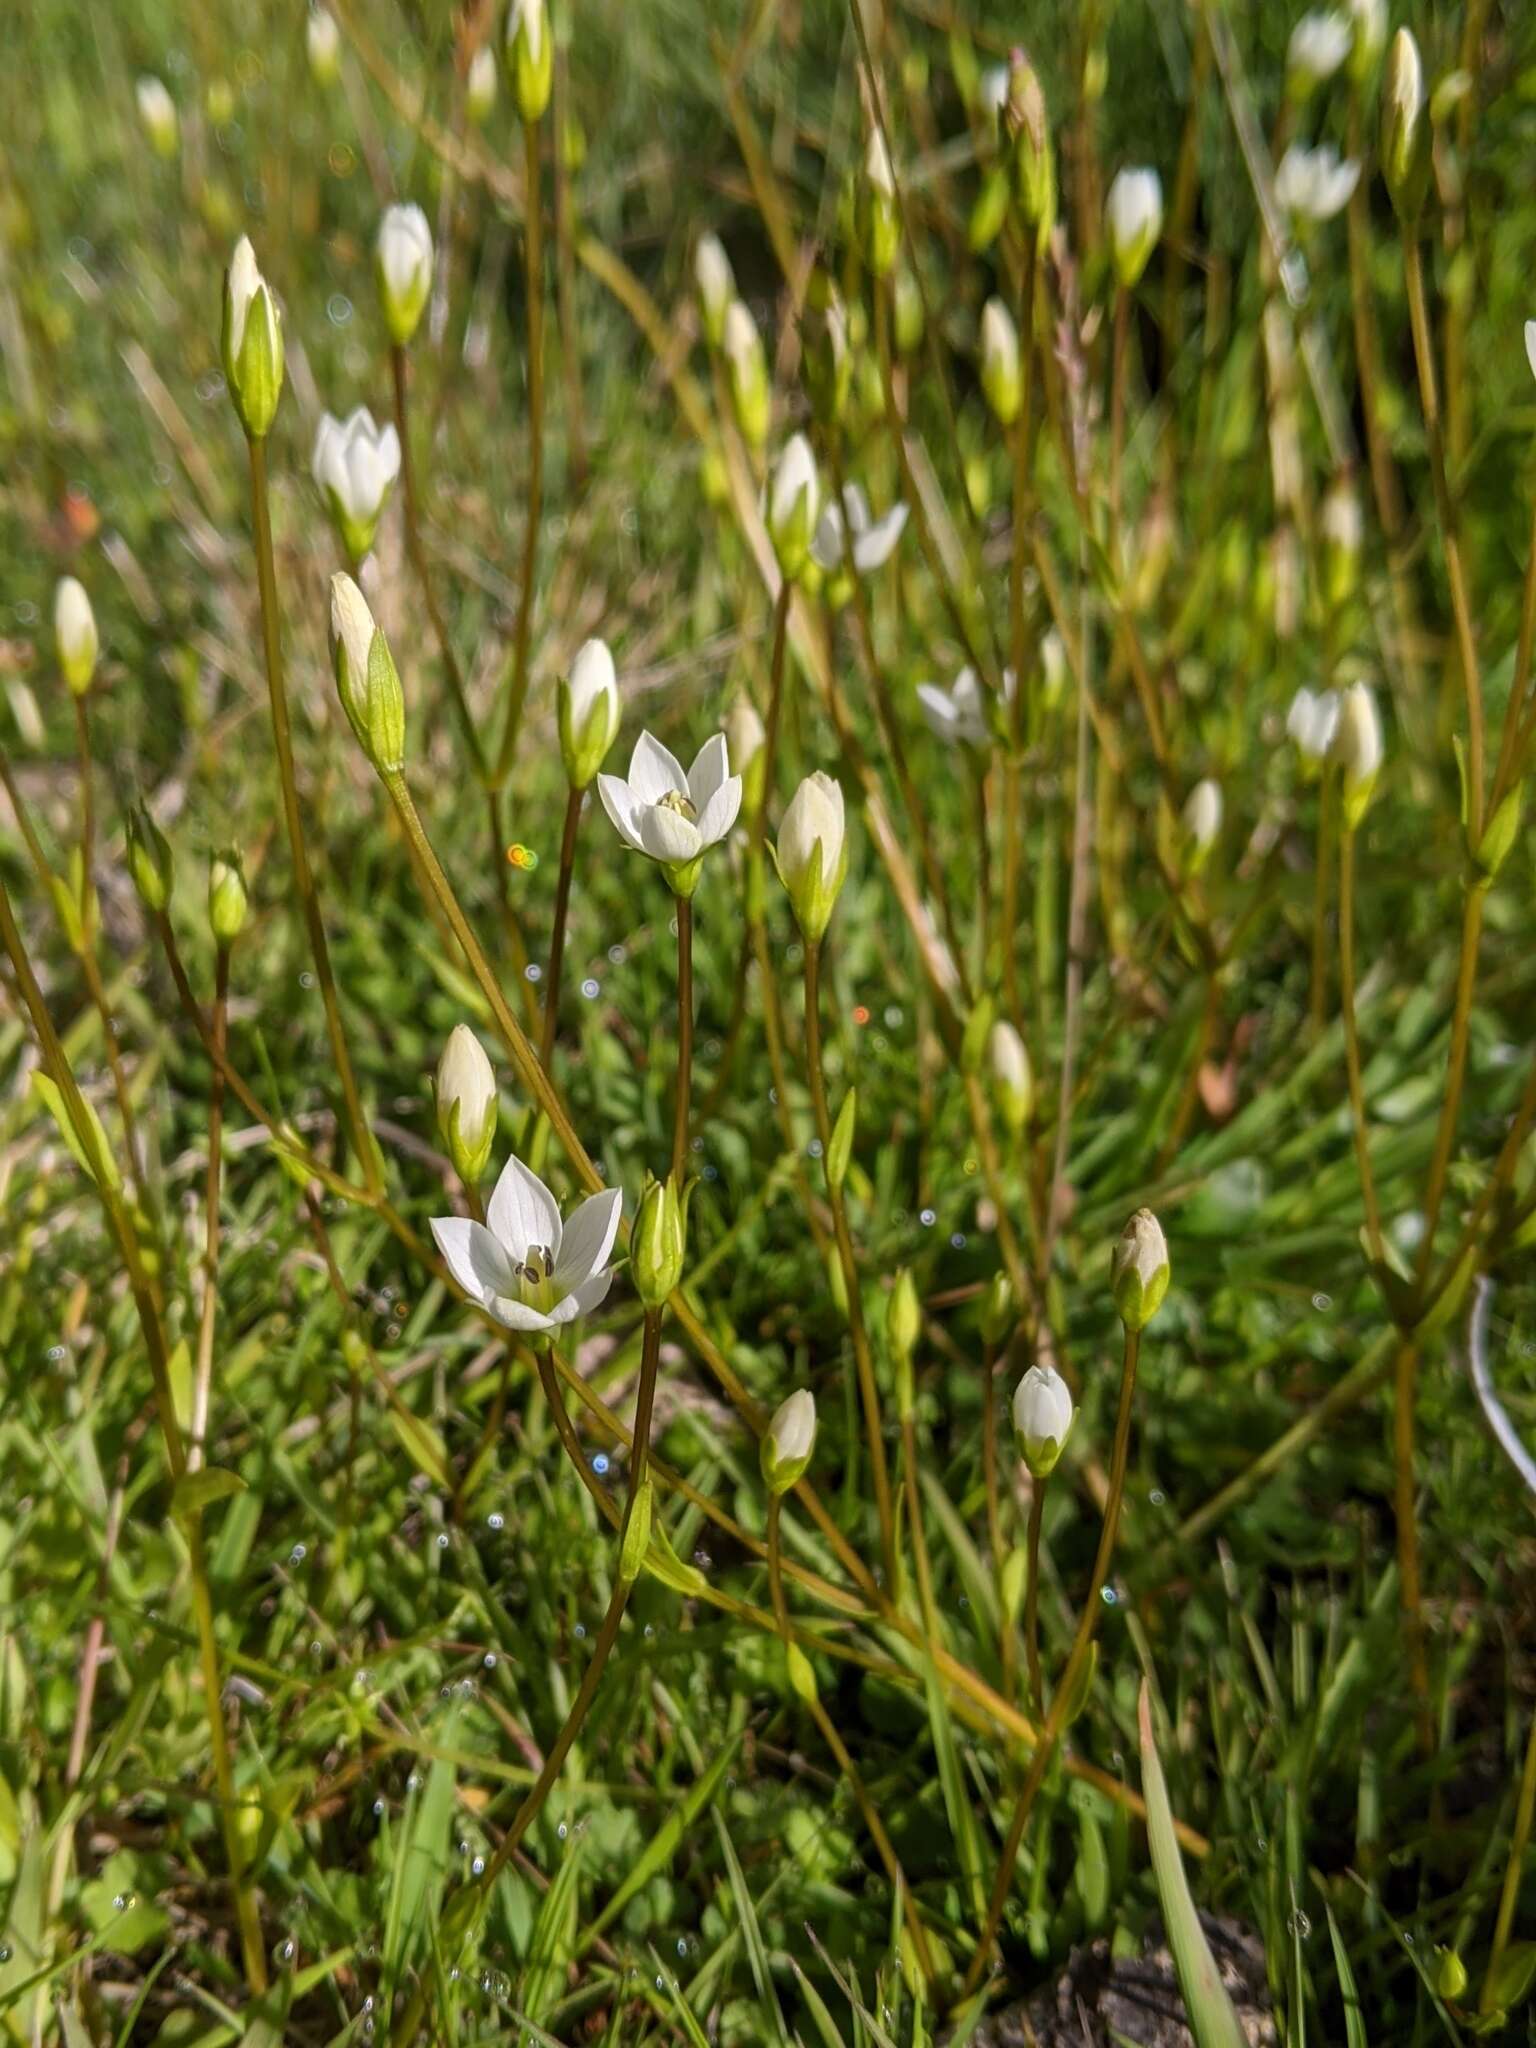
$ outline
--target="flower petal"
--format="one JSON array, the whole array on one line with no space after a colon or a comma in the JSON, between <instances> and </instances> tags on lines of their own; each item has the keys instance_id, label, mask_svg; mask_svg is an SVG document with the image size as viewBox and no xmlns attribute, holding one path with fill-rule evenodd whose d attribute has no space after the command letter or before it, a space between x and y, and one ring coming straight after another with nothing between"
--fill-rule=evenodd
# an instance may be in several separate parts
<instances>
[{"instance_id":1,"label":"flower petal","mask_svg":"<svg viewBox=\"0 0 1536 2048\"><path fill-rule=\"evenodd\" d=\"M857 535L853 550L855 567L862 574L870 573L882 567L894 550L906 523L909 510L904 503L897 503L878 521Z\"/></svg>"},{"instance_id":2,"label":"flower petal","mask_svg":"<svg viewBox=\"0 0 1536 2048\"><path fill-rule=\"evenodd\" d=\"M823 510L811 546L812 557L824 573L831 574L842 565L844 557L843 524L842 514L835 501L830 501Z\"/></svg>"},{"instance_id":3,"label":"flower petal","mask_svg":"<svg viewBox=\"0 0 1536 2048\"><path fill-rule=\"evenodd\" d=\"M942 739L951 740L957 737L958 716L956 707L949 694L940 686L925 683L918 686L916 693L925 718L931 730Z\"/></svg>"},{"instance_id":4,"label":"flower petal","mask_svg":"<svg viewBox=\"0 0 1536 2048\"><path fill-rule=\"evenodd\" d=\"M723 734L717 733L700 750L689 772L688 793L697 812L702 814L713 796L726 780L729 774L727 743Z\"/></svg>"},{"instance_id":5,"label":"flower petal","mask_svg":"<svg viewBox=\"0 0 1536 2048\"><path fill-rule=\"evenodd\" d=\"M431 1219L432 1233L440 1251L455 1280L470 1297L488 1306L493 1296L510 1290L513 1285L511 1262L491 1231L469 1218L443 1217Z\"/></svg>"},{"instance_id":6,"label":"flower petal","mask_svg":"<svg viewBox=\"0 0 1536 2048\"><path fill-rule=\"evenodd\" d=\"M554 1276L558 1289L574 1289L607 1265L619 1225L623 1194L615 1187L591 1196L577 1206L565 1224L561 1249Z\"/></svg>"},{"instance_id":7,"label":"flower petal","mask_svg":"<svg viewBox=\"0 0 1536 2048\"><path fill-rule=\"evenodd\" d=\"M519 1300L508 1297L495 1297L486 1304L490 1312L505 1328L522 1331L546 1330L552 1327L556 1317L538 1310Z\"/></svg>"},{"instance_id":8,"label":"flower petal","mask_svg":"<svg viewBox=\"0 0 1536 2048\"><path fill-rule=\"evenodd\" d=\"M613 825L625 842L637 851L644 851L635 815L635 804L629 785L621 778L600 772L597 779L600 798Z\"/></svg>"},{"instance_id":9,"label":"flower petal","mask_svg":"<svg viewBox=\"0 0 1536 2048\"><path fill-rule=\"evenodd\" d=\"M849 523L856 540L864 534L870 525L870 510L867 498L861 486L856 482L851 482L844 488L843 501Z\"/></svg>"},{"instance_id":10,"label":"flower petal","mask_svg":"<svg viewBox=\"0 0 1536 2048\"><path fill-rule=\"evenodd\" d=\"M551 1314L551 1322L563 1323L590 1312L601 1304L608 1294L613 1278L612 1269L595 1274L576 1288L558 1304Z\"/></svg>"},{"instance_id":11,"label":"flower petal","mask_svg":"<svg viewBox=\"0 0 1536 2048\"><path fill-rule=\"evenodd\" d=\"M640 809L637 819L642 850L655 860L667 864L690 861L702 851L703 843L696 825L671 808L655 806Z\"/></svg>"},{"instance_id":12,"label":"flower petal","mask_svg":"<svg viewBox=\"0 0 1536 2048\"><path fill-rule=\"evenodd\" d=\"M675 757L648 732L642 732L632 752L628 781L631 794L638 809L657 803L669 793L689 794L688 781Z\"/></svg>"},{"instance_id":13,"label":"flower petal","mask_svg":"<svg viewBox=\"0 0 1536 2048\"><path fill-rule=\"evenodd\" d=\"M699 838L704 846L712 845L724 838L734 824L739 811L742 798L742 785L740 776L731 776L712 794L702 809L698 821Z\"/></svg>"},{"instance_id":14,"label":"flower petal","mask_svg":"<svg viewBox=\"0 0 1536 2048\"><path fill-rule=\"evenodd\" d=\"M487 1207L487 1224L511 1261L521 1264L532 1246L544 1247L556 1259L561 1247L562 1229L558 1205L550 1189L515 1156L508 1159Z\"/></svg>"}]
</instances>

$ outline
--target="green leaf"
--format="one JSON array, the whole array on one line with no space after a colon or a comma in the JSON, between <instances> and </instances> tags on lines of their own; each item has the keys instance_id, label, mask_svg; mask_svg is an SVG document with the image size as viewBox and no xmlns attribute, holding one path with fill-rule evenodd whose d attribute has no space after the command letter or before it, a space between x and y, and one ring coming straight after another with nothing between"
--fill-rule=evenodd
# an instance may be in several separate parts
<instances>
[{"instance_id":1,"label":"green leaf","mask_svg":"<svg viewBox=\"0 0 1536 2048\"><path fill-rule=\"evenodd\" d=\"M826 1161L826 1174L829 1187L834 1190L841 1189L847 1174L855 1132L857 1110L856 1089L850 1088L844 1096L832 1133Z\"/></svg>"},{"instance_id":2,"label":"green leaf","mask_svg":"<svg viewBox=\"0 0 1536 2048\"><path fill-rule=\"evenodd\" d=\"M1333 1911L1329 1906L1327 1916L1345 2020L1346 2048L1369 2048L1358 1989L1349 1957Z\"/></svg>"},{"instance_id":3,"label":"green leaf","mask_svg":"<svg viewBox=\"0 0 1536 2048\"><path fill-rule=\"evenodd\" d=\"M172 1516L185 1525L195 1520L213 1503L246 1490L246 1482L235 1472L215 1466L205 1466L197 1471L184 1474L176 1483L171 1502Z\"/></svg>"},{"instance_id":4,"label":"green leaf","mask_svg":"<svg viewBox=\"0 0 1536 2048\"><path fill-rule=\"evenodd\" d=\"M451 1483L446 1450L442 1437L434 1427L416 1416L404 1406L391 1406L389 1412L390 1423L411 1460L436 1486L447 1488Z\"/></svg>"},{"instance_id":5,"label":"green leaf","mask_svg":"<svg viewBox=\"0 0 1536 2048\"><path fill-rule=\"evenodd\" d=\"M1143 1679L1138 1704L1138 1721L1147 1827L1155 1880L1189 2022L1198 2048L1246 2048L1245 2037L1221 1979L1191 1897L1177 1841L1174 1822L1153 1737L1149 1686Z\"/></svg>"},{"instance_id":6,"label":"green leaf","mask_svg":"<svg viewBox=\"0 0 1536 2048\"><path fill-rule=\"evenodd\" d=\"M51 1113L65 1143L76 1162L94 1183L101 1185L96 1169L79 1134L62 1092L54 1081L39 1068L32 1073L32 1086ZM89 1135L104 1170L106 1192L116 1192L121 1184L120 1175L100 1119L92 1104L82 1096L82 1103L89 1128Z\"/></svg>"},{"instance_id":7,"label":"green leaf","mask_svg":"<svg viewBox=\"0 0 1536 2048\"><path fill-rule=\"evenodd\" d=\"M1496 1970L1492 1973L1484 2001L1506 2013L1520 2004L1527 1998L1536 1982L1536 1942L1526 1941L1512 1944L1505 1951Z\"/></svg>"},{"instance_id":8,"label":"green leaf","mask_svg":"<svg viewBox=\"0 0 1536 2048\"><path fill-rule=\"evenodd\" d=\"M639 1857L624 1875L617 1888L583 1936L580 1946L585 1950L624 1909L637 1893L667 1866L689 1829L713 1800L735 1753L739 1737L733 1737L716 1755L692 1787L680 1807L672 1808L659 1830L648 1839Z\"/></svg>"},{"instance_id":9,"label":"green leaf","mask_svg":"<svg viewBox=\"0 0 1536 2048\"><path fill-rule=\"evenodd\" d=\"M636 1495L623 1534L618 1574L626 1585L633 1584L641 1569L651 1532L654 1489L651 1477L647 1473Z\"/></svg>"},{"instance_id":10,"label":"green leaf","mask_svg":"<svg viewBox=\"0 0 1536 2048\"><path fill-rule=\"evenodd\" d=\"M679 1558L670 1543L663 1523L657 1521L651 1526L649 1546L644 1557L644 1568L663 1584L686 1597L694 1597L706 1589L708 1583L701 1570Z\"/></svg>"}]
</instances>

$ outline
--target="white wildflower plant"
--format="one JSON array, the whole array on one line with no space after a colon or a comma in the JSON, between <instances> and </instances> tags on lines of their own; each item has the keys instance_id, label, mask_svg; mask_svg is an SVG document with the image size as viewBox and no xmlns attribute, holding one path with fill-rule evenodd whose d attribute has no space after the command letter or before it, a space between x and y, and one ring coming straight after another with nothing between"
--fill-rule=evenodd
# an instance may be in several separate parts
<instances>
[{"instance_id":1,"label":"white wildflower plant","mask_svg":"<svg viewBox=\"0 0 1536 2048\"><path fill-rule=\"evenodd\" d=\"M312 456L312 475L352 563L360 562L372 547L378 524L401 469L401 445L394 424L379 426L366 406L359 406L344 421L327 412L322 417Z\"/></svg>"},{"instance_id":2,"label":"white wildflower plant","mask_svg":"<svg viewBox=\"0 0 1536 2048\"><path fill-rule=\"evenodd\" d=\"M620 1220L622 1197L619 1189L607 1189L580 1202L564 1223L553 1192L515 1155L505 1164L488 1204L485 1224L457 1216L432 1218L430 1229L446 1264L462 1290L502 1326L531 1334L549 1333L602 1305L612 1282L611 1258Z\"/></svg>"},{"instance_id":3,"label":"white wildflower plant","mask_svg":"<svg viewBox=\"0 0 1536 2048\"><path fill-rule=\"evenodd\" d=\"M645 731L634 746L627 777L599 774L596 782L606 812L625 843L661 866L675 895L689 899L697 888L704 854L731 831L742 803L741 777L730 772L728 745L724 734L717 734L703 745L686 775L671 751Z\"/></svg>"}]
</instances>

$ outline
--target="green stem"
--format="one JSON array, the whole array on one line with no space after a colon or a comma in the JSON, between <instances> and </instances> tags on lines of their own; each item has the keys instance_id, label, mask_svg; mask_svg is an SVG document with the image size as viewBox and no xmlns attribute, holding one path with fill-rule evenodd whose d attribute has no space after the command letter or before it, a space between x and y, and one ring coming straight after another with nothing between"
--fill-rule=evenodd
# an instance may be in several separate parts
<instances>
[{"instance_id":1,"label":"green stem","mask_svg":"<svg viewBox=\"0 0 1536 2048\"><path fill-rule=\"evenodd\" d=\"M1030 1689L1029 1710L1036 1715L1044 1713L1044 1693L1038 1643L1038 1600L1040 1543L1047 1478L1033 1479L1027 1538L1027 1574L1024 1613L1026 1659Z\"/></svg>"},{"instance_id":2,"label":"green stem","mask_svg":"<svg viewBox=\"0 0 1536 2048\"><path fill-rule=\"evenodd\" d=\"M217 1281L221 1231L222 1138L225 1083L222 1068L215 1060L210 1085L208 1115L208 1156L205 1189L204 1292L200 1308L192 1405L189 1430L188 1466L191 1471L205 1463L218 1297ZM216 952L215 995L210 1028L213 1043L220 1055L225 1051L230 958L228 945L220 941Z\"/></svg>"},{"instance_id":3,"label":"green stem","mask_svg":"<svg viewBox=\"0 0 1536 2048\"><path fill-rule=\"evenodd\" d=\"M496 785L504 784L514 759L527 694L537 545L542 506L543 448L543 277L540 144L538 123L525 123L525 261L528 357L528 464L525 495L526 522L521 573L521 595L514 647L514 667L505 729L495 768Z\"/></svg>"},{"instance_id":4,"label":"green stem","mask_svg":"<svg viewBox=\"0 0 1536 2048\"><path fill-rule=\"evenodd\" d=\"M989 1342L983 1349L983 1417L982 1458L986 1521L999 1609L999 1650L1002 1692L1010 1699L1014 1696L1013 1628L1002 1598L1005 1552L1001 1518L996 1415L997 1396L996 1373L997 1359L994 1347Z\"/></svg>"},{"instance_id":5,"label":"green stem","mask_svg":"<svg viewBox=\"0 0 1536 2048\"><path fill-rule=\"evenodd\" d=\"M677 936L677 1058L671 1162L671 1175L675 1194L682 1196L689 1144L689 1119L694 1029L693 968L693 915L691 898L675 897Z\"/></svg>"},{"instance_id":6,"label":"green stem","mask_svg":"<svg viewBox=\"0 0 1536 2048\"><path fill-rule=\"evenodd\" d=\"M282 659L264 441L251 438L248 442L262 629L273 733L278 762L285 821L295 879L323 1001L332 1057L343 1096L350 1136L368 1188L375 1193L383 1186L379 1153L367 1124L343 1029L336 986L298 802L289 713Z\"/></svg>"},{"instance_id":7,"label":"green stem","mask_svg":"<svg viewBox=\"0 0 1536 2048\"><path fill-rule=\"evenodd\" d=\"M1327 920L1331 863L1331 838L1335 820L1335 778L1324 763L1319 799L1313 917L1310 1004L1310 1021L1314 1037L1322 1033L1327 1011Z\"/></svg>"},{"instance_id":8,"label":"green stem","mask_svg":"<svg viewBox=\"0 0 1536 2048\"><path fill-rule=\"evenodd\" d=\"M1415 1421L1418 1349L1407 1340L1399 1343L1394 1364L1394 1508L1400 1596L1420 1749L1427 1759L1434 1756L1435 1742L1424 1637L1415 1484Z\"/></svg>"},{"instance_id":9,"label":"green stem","mask_svg":"<svg viewBox=\"0 0 1536 2048\"><path fill-rule=\"evenodd\" d=\"M1354 914L1354 857L1355 829L1345 820L1339 837L1339 911L1340 991L1353 1130L1371 1256L1378 1270L1385 1264L1379 1208L1369 1150L1368 1131L1355 1003L1356 977Z\"/></svg>"},{"instance_id":10,"label":"green stem","mask_svg":"<svg viewBox=\"0 0 1536 2048\"><path fill-rule=\"evenodd\" d=\"M1508 1859L1504 1875L1493 1937L1478 2004L1479 2013L1486 2014L1494 2011L1497 1971L1510 1935L1519 1894L1526 1847L1531 1835L1533 1816L1536 1812L1536 1714L1533 1714L1525 1756Z\"/></svg>"},{"instance_id":11,"label":"green stem","mask_svg":"<svg viewBox=\"0 0 1536 2048\"><path fill-rule=\"evenodd\" d=\"M573 868L584 792L573 787L569 793L563 827L550 953L546 979L540 1056L545 1069L550 1066L557 1029L559 996Z\"/></svg>"},{"instance_id":12,"label":"green stem","mask_svg":"<svg viewBox=\"0 0 1536 2048\"><path fill-rule=\"evenodd\" d=\"M1479 880L1469 888L1463 918L1444 1093L1423 1206L1424 1226L1417 1262L1416 1285L1421 1295L1427 1282L1455 1137L1469 1051L1470 1023L1486 890Z\"/></svg>"}]
</instances>

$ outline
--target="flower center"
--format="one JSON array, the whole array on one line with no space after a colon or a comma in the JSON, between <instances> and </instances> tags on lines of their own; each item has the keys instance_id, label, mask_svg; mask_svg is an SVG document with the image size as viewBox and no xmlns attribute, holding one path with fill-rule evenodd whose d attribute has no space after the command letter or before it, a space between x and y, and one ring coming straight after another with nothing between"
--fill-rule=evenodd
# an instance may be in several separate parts
<instances>
[{"instance_id":1,"label":"flower center","mask_svg":"<svg viewBox=\"0 0 1536 2048\"><path fill-rule=\"evenodd\" d=\"M670 790L660 799L656 807L668 809L691 823L697 820L697 811L689 796L682 792Z\"/></svg>"},{"instance_id":2,"label":"flower center","mask_svg":"<svg viewBox=\"0 0 1536 2048\"><path fill-rule=\"evenodd\" d=\"M554 1305L557 1298L553 1280L554 1262L550 1248L533 1244L528 1248L524 1262L513 1266L519 1298L526 1305L546 1314Z\"/></svg>"}]
</instances>

